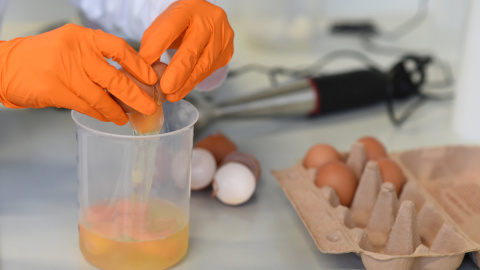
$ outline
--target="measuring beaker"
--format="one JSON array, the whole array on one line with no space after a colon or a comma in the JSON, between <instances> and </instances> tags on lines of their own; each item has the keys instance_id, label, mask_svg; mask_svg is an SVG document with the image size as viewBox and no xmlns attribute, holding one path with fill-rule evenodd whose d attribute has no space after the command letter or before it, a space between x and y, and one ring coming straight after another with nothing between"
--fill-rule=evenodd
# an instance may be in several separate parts
<instances>
[{"instance_id":1,"label":"measuring beaker","mask_svg":"<svg viewBox=\"0 0 480 270\"><path fill-rule=\"evenodd\" d=\"M165 121L161 134L156 135L134 136L129 125L119 126L112 123L103 122L72 110L72 117L77 125L78 157L77 156L79 217L79 239L81 252L89 263L102 269L162 269L170 267L182 259L187 252L189 229L190 170L193 142L193 127L199 115L195 107L186 101L172 103L166 102L163 106Z\"/></svg>"}]
</instances>

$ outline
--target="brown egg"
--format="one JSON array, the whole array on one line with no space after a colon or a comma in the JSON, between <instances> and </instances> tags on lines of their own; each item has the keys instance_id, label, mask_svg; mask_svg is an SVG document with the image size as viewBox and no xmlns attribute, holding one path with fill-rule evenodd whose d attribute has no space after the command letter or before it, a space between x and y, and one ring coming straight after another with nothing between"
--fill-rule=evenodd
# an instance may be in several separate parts
<instances>
[{"instance_id":1,"label":"brown egg","mask_svg":"<svg viewBox=\"0 0 480 270\"><path fill-rule=\"evenodd\" d=\"M366 136L359 139L358 142L361 142L364 146L369 160L374 160L381 157L385 157L388 156L385 148L381 142L375 138L370 136Z\"/></svg>"},{"instance_id":2,"label":"brown egg","mask_svg":"<svg viewBox=\"0 0 480 270\"><path fill-rule=\"evenodd\" d=\"M111 96L122 108L126 112L128 113L130 125L135 132L135 134L142 135L153 134L157 134L161 131L164 121L164 117L162 105L165 102L166 98L165 94L161 91L159 81L158 80L154 86L145 84L136 79L133 75L122 69L121 72L154 99L157 104L157 111L151 115L145 115L138 112L111 94ZM152 65L152 67L160 80L167 66L167 65L161 62L157 62Z\"/></svg>"},{"instance_id":3,"label":"brown egg","mask_svg":"<svg viewBox=\"0 0 480 270\"><path fill-rule=\"evenodd\" d=\"M395 187L397 195L398 196L399 195L406 180L402 170L397 163L393 160L387 157L382 157L375 160L377 163L379 167L381 174L383 182L388 182L392 183Z\"/></svg>"},{"instance_id":4,"label":"brown egg","mask_svg":"<svg viewBox=\"0 0 480 270\"><path fill-rule=\"evenodd\" d=\"M236 145L227 137L222 133L218 132L218 133L210 135L201 140L197 142L196 147L203 148L211 152L215 158L218 166L226 156L231 153L236 151L237 149Z\"/></svg>"},{"instance_id":5,"label":"brown egg","mask_svg":"<svg viewBox=\"0 0 480 270\"><path fill-rule=\"evenodd\" d=\"M348 207L351 203L357 187L357 179L352 169L347 166L344 162L336 161L330 161L325 164L320 168L318 170L315 178L315 182L316 186L320 187L329 186L335 190L341 204Z\"/></svg>"},{"instance_id":6,"label":"brown egg","mask_svg":"<svg viewBox=\"0 0 480 270\"><path fill-rule=\"evenodd\" d=\"M332 146L327 144L321 143L322 144L317 144L311 147L308 151L304 158L303 162L303 166L308 169L313 168L318 169L326 163L330 161L342 161L342 157L338 151Z\"/></svg>"},{"instance_id":7,"label":"brown egg","mask_svg":"<svg viewBox=\"0 0 480 270\"><path fill-rule=\"evenodd\" d=\"M130 79L138 86L147 93L153 98L156 99L154 89L151 85L147 85L143 83L138 80L132 75L123 69L119 69L123 74ZM160 62L156 62L152 65L152 69L156 72L158 78L160 79L168 65L164 63ZM110 94L110 95L122 108L125 112L129 113L136 112L135 110L114 96ZM158 91L159 96L156 101L160 101L160 103L165 103L166 97L164 93L160 91L160 84L158 79L155 85L159 92Z\"/></svg>"}]
</instances>

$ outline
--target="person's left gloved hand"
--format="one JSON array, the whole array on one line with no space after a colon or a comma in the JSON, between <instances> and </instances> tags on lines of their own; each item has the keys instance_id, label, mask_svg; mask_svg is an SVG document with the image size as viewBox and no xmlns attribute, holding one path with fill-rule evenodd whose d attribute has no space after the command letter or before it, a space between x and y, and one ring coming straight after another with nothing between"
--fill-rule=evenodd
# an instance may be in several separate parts
<instances>
[{"instance_id":1,"label":"person's left gloved hand","mask_svg":"<svg viewBox=\"0 0 480 270\"><path fill-rule=\"evenodd\" d=\"M152 85L159 81L155 71L122 39L99 30L94 30L72 24L68 24L57 29L39 35L13 39L0 43L0 102L9 108L34 108L55 107L72 109L103 121L111 121L121 126L128 122L128 118L122 107L111 97L113 96L135 110L147 115L153 115L157 109L157 104L146 92L139 88L136 84L107 62L104 58L110 58L116 61L127 71L144 84Z\"/></svg>"},{"instance_id":2,"label":"person's left gloved hand","mask_svg":"<svg viewBox=\"0 0 480 270\"><path fill-rule=\"evenodd\" d=\"M167 49L178 49L169 64L160 81L162 91L166 94L168 100L174 102L183 98L199 83L219 68L225 66L233 55L233 43L234 33L223 10L219 7L204 0L179 0L168 7L165 11L160 14L145 32L142 38L139 54L150 65L157 61Z\"/></svg>"}]
</instances>

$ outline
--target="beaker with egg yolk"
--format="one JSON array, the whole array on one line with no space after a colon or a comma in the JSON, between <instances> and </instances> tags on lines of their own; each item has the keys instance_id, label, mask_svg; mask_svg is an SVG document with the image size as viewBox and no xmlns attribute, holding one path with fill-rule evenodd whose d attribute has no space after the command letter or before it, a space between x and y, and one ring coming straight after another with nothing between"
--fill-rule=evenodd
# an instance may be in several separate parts
<instances>
[{"instance_id":1,"label":"beaker with egg yolk","mask_svg":"<svg viewBox=\"0 0 480 270\"><path fill-rule=\"evenodd\" d=\"M180 261L188 250L189 222L190 174L191 155L193 144L193 127L198 118L199 114L195 107L186 101L182 100L174 103L166 102L163 105L165 120L161 133L155 135L137 136L133 135L130 125L119 126L108 122L103 122L72 110L72 117L77 125L77 139L78 145L77 168L79 215L79 237L80 249L86 261L101 269L164 269L170 267Z\"/></svg>"}]
</instances>

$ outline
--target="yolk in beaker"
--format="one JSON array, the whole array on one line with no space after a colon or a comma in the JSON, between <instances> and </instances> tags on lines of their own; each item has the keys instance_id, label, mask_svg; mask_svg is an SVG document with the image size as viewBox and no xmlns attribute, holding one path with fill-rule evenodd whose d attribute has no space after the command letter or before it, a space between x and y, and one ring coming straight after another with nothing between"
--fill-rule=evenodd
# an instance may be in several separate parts
<instances>
[{"instance_id":1,"label":"yolk in beaker","mask_svg":"<svg viewBox=\"0 0 480 270\"><path fill-rule=\"evenodd\" d=\"M183 258L188 248L188 236L189 226L179 208L170 203L160 200L149 200L146 212L144 205L138 206L130 204L128 199L120 201L113 205L111 210L106 210L109 206L102 205L105 213L115 213L106 215L103 221L96 214L94 220L88 220L92 215L85 211L83 224L79 224L80 249L88 262L104 270L113 269L117 270L128 269L144 270L155 269L165 269L175 264ZM98 209L100 205L95 205L90 209Z\"/></svg>"},{"instance_id":2,"label":"yolk in beaker","mask_svg":"<svg viewBox=\"0 0 480 270\"><path fill-rule=\"evenodd\" d=\"M160 133L161 130L164 123L164 114L162 104L158 104L157 110L155 114L151 115L145 115L138 112L133 112L128 114L130 120L130 124L133 130L136 135L152 135Z\"/></svg>"}]
</instances>

